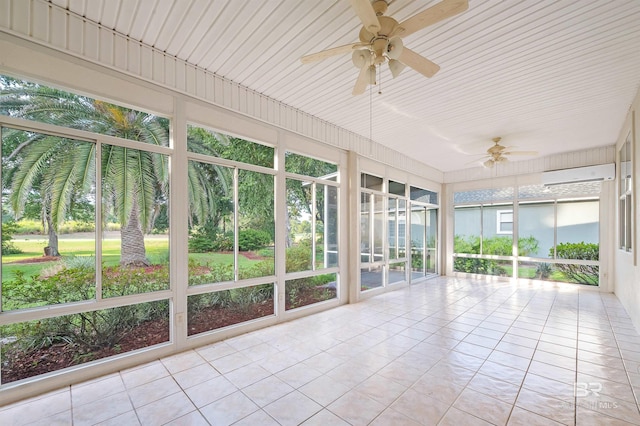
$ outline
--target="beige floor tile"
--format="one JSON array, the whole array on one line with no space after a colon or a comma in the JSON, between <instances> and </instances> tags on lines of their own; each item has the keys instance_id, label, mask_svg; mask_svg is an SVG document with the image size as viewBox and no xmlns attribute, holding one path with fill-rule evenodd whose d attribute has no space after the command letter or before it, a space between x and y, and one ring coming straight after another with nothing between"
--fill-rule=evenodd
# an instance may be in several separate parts
<instances>
[{"instance_id":1,"label":"beige floor tile","mask_svg":"<svg viewBox=\"0 0 640 426\"><path fill-rule=\"evenodd\" d=\"M103 422L98 423L99 426L124 426L122 425L130 426L134 426L141 425L137 415L135 411L132 410L109 419Z\"/></svg>"},{"instance_id":2,"label":"beige floor tile","mask_svg":"<svg viewBox=\"0 0 640 426\"><path fill-rule=\"evenodd\" d=\"M234 352L232 353L215 359L209 362L211 365L222 374L226 374L234 370L252 363L254 361L244 354L240 352Z\"/></svg>"},{"instance_id":3,"label":"beige floor tile","mask_svg":"<svg viewBox=\"0 0 640 426\"><path fill-rule=\"evenodd\" d=\"M463 391L464 387L465 386L459 385L444 377L436 376L426 373L410 388L422 394L429 399L434 398L448 405L451 405Z\"/></svg>"},{"instance_id":4,"label":"beige floor tile","mask_svg":"<svg viewBox=\"0 0 640 426\"><path fill-rule=\"evenodd\" d=\"M506 424L512 409L512 405L471 389L467 387L454 403L453 407L484 420L493 424Z\"/></svg>"},{"instance_id":5,"label":"beige floor tile","mask_svg":"<svg viewBox=\"0 0 640 426\"><path fill-rule=\"evenodd\" d=\"M640 414L636 403L629 402L614 398L604 394L593 394L586 397L576 398L577 406L601 413L601 414L635 424L640 424Z\"/></svg>"},{"instance_id":6,"label":"beige floor tile","mask_svg":"<svg viewBox=\"0 0 640 426\"><path fill-rule=\"evenodd\" d=\"M199 409L202 414L212 425L217 425L224 426L229 425L251 414L260 408L241 392L238 391Z\"/></svg>"},{"instance_id":7,"label":"beige floor tile","mask_svg":"<svg viewBox=\"0 0 640 426\"><path fill-rule=\"evenodd\" d=\"M224 377L220 376L189 388L184 391L197 407L202 407L237 391L237 387Z\"/></svg>"},{"instance_id":8,"label":"beige floor tile","mask_svg":"<svg viewBox=\"0 0 640 426\"><path fill-rule=\"evenodd\" d=\"M70 410L51 415L33 422L28 423L29 426L66 426L72 424L72 414ZM4 425L4 419L0 413L0 423ZM132 422L128 424L136 425Z\"/></svg>"},{"instance_id":9,"label":"beige floor tile","mask_svg":"<svg viewBox=\"0 0 640 426\"><path fill-rule=\"evenodd\" d=\"M334 426L349 426L349 423L340 418L333 413L326 409L323 409L302 423L301 425L306 426L325 426L329 425Z\"/></svg>"},{"instance_id":10,"label":"beige floor tile","mask_svg":"<svg viewBox=\"0 0 640 426\"><path fill-rule=\"evenodd\" d=\"M575 370L570 370L552 365L550 364L542 363L538 361L532 361L530 366L528 372L554 380L561 381L566 383L571 384L575 383L576 374Z\"/></svg>"},{"instance_id":11,"label":"beige floor tile","mask_svg":"<svg viewBox=\"0 0 640 426\"><path fill-rule=\"evenodd\" d=\"M575 417L575 406L573 400L561 400L532 391L525 388L522 388L516 401L517 406L541 416L549 418L566 425L573 425Z\"/></svg>"},{"instance_id":12,"label":"beige floor tile","mask_svg":"<svg viewBox=\"0 0 640 426\"><path fill-rule=\"evenodd\" d=\"M413 390L409 389L389 407L421 424L437 424L444 415L450 406L436 399L427 399L424 395Z\"/></svg>"},{"instance_id":13,"label":"beige floor tile","mask_svg":"<svg viewBox=\"0 0 640 426\"><path fill-rule=\"evenodd\" d=\"M164 424L177 419L197 409L184 393L180 392L161 399L139 408L136 410L142 426Z\"/></svg>"},{"instance_id":14,"label":"beige floor tile","mask_svg":"<svg viewBox=\"0 0 640 426\"><path fill-rule=\"evenodd\" d=\"M74 425L90 425L104 421L133 410L133 405L132 405L127 392L122 392L82 405L73 408L73 421Z\"/></svg>"},{"instance_id":15,"label":"beige floor tile","mask_svg":"<svg viewBox=\"0 0 640 426\"><path fill-rule=\"evenodd\" d=\"M264 407L264 411L268 413L272 417L282 425L286 426L291 425L297 425L312 417L323 408L314 401L298 391L294 391Z\"/></svg>"},{"instance_id":16,"label":"beige floor tile","mask_svg":"<svg viewBox=\"0 0 640 426\"><path fill-rule=\"evenodd\" d=\"M470 382L469 381L468 388L469 388L507 403L512 404L514 403L520 389L520 387L514 384L481 374L476 374Z\"/></svg>"},{"instance_id":17,"label":"beige floor tile","mask_svg":"<svg viewBox=\"0 0 640 426\"><path fill-rule=\"evenodd\" d=\"M475 357L485 359L492 353L492 349L486 347L473 344L463 341L453 348L453 350L462 353L474 356Z\"/></svg>"},{"instance_id":18,"label":"beige floor tile","mask_svg":"<svg viewBox=\"0 0 640 426\"><path fill-rule=\"evenodd\" d=\"M576 414L576 425L583 426L621 426L632 425L635 423L629 423L617 418L607 416L607 415L594 411L578 406Z\"/></svg>"},{"instance_id":19,"label":"beige floor tile","mask_svg":"<svg viewBox=\"0 0 640 426\"><path fill-rule=\"evenodd\" d=\"M299 388L300 391L321 405L326 406L337 399L350 390L349 387L327 376L320 376L320 377Z\"/></svg>"},{"instance_id":20,"label":"beige floor tile","mask_svg":"<svg viewBox=\"0 0 640 426\"><path fill-rule=\"evenodd\" d=\"M124 383L127 388L132 388L167 376L170 374L163 364L159 361L155 361L141 366L137 368L125 370L120 373Z\"/></svg>"},{"instance_id":21,"label":"beige floor tile","mask_svg":"<svg viewBox=\"0 0 640 426\"><path fill-rule=\"evenodd\" d=\"M529 373L524 378L523 387L545 395L565 400L571 400L574 396L575 391L574 384L571 384L550 379L546 377L535 375L537 374Z\"/></svg>"},{"instance_id":22,"label":"beige floor tile","mask_svg":"<svg viewBox=\"0 0 640 426\"><path fill-rule=\"evenodd\" d=\"M569 357L543 351L536 351L533 357L533 361L543 362L543 363L552 365L566 369L575 371L577 366L575 355L573 357Z\"/></svg>"},{"instance_id":23,"label":"beige floor tile","mask_svg":"<svg viewBox=\"0 0 640 426\"><path fill-rule=\"evenodd\" d=\"M365 425L369 423L381 413L387 406L378 402L368 396L354 390L352 390L343 395L327 407L332 412L352 425Z\"/></svg>"},{"instance_id":24,"label":"beige floor tile","mask_svg":"<svg viewBox=\"0 0 640 426\"><path fill-rule=\"evenodd\" d=\"M377 374L402 385L408 387L412 385L421 377L423 373L422 369L408 366L404 363L396 361L393 361L378 371Z\"/></svg>"},{"instance_id":25,"label":"beige floor tile","mask_svg":"<svg viewBox=\"0 0 640 426\"><path fill-rule=\"evenodd\" d=\"M105 397L111 395L125 391L125 386L119 374L109 376L103 380L96 381L92 381L88 384L81 383L80 385L71 385L71 393L72 405L77 406L82 405Z\"/></svg>"},{"instance_id":26,"label":"beige floor tile","mask_svg":"<svg viewBox=\"0 0 640 426\"><path fill-rule=\"evenodd\" d=\"M531 361L531 359L496 350L487 358L487 362L488 361L500 364L507 366L525 371L528 369Z\"/></svg>"},{"instance_id":27,"label":"beige floor tile","mask_svg":"<svg viewBox=\"0 0 640 426\"><path fill-rule=\"evenodd\" d=\"M385 405L389 405L407 389L405 386L398 384L378 375L373 375L356 387L355 390Z\"/></svg>"},{"instance_id":28,"label":"beige floor tile","mask_svg":"<svg viewBox=\"0 0 640 426\"><path fill-rule=\"evenodd\" d=\"M173 377L165 377L128 390L128 393L133 404L137 408L181 391L181 389L176 382Z\"/></svg>"},{"instance_id":29,"label":"beige floor tile","mask_svg":"<svg viewBox=\"0 0 640 426\"><path fill-rule=\"evenodd\" d=\"M242 390L248 397L260 407L264 407L294 390L291 386L286 383L275 376L270 376L247 387Z\"/></svg>"},{"instance_id":30,"label":"beige floor tile","mask_svg":"<svg viewBox=\"0 0 640 426\"><path fill-rule=\"evenodd\" d=\"M210 426L210 424L202 415L199 411L193 411L180 417L165 424L164 426ZM126 425L126 423L122 425L121 426Z\"/></svg>"},{"instance_id":31,"label":"beige floor tile","mask_svg":"<svg viewBox=\"0 0 640 426\"><path fill-rule=\"evenodd\" d=\"M26 424L47 418L68 411L72 408L70 391L67 387L66 390L53 392L49 394L29 399L28 402L20 402L4 407L0 411L0 419L2 419L2 424L13 425L17 425Z\"/></svg>"},{"instance_id":32,"label":"beige floor tile","mask_svg":"<svg viewBox=\"0 0 640 426\"><path fill-rule=\"evenodd\" d=\"M470 414L453 407L451 407L437 425L442 426L488 426L492 424L488 422Z\"/></svg>"},{"instance_id":33,"label":"beige floor tile","mask_svg":"<svg viewBox=\"0 0 640 426\"><path fill-rule=\"evenodd\" d=\"M400 413L394 410L389 408L384 411L369 424L372 426L386 426L390 425L397 426L419 426L419 423Z\"/></svg>"},{"instance_id":34,"label":"beige floor tile","mask_svg":"<svg viewBox=\"0 0 640 426\"><path fill-rule=\"evenodd\" d=\"M237 352L232 346L227 343L223 341L224 342L219 342L199 348L195 349L196 352L206 360L210 362L214 360L231 354Z\"/></svg>"},{"instance_id":35,"label":"beige floor tile","mask_svg":"<svg viewBox=\"0 0 640 426\"><path fill-rule=\"evenodd\" d=\"M513 410L510 417L508 422L508 426L559 426L563 424L556 422L548 417L544 417L516 406Z\"/></svg>"},{"instance_id":36,"label":"beige floor tile","mask_svg":"<svg viewBox=\"0 0 640 426\"><path fill-rule=\"evenodd\" d=\"M225 377L240 389L247 387L267 377L271 376L271 373L261 367L259 361L258 363L254 363L241 367L226 374Z\"/></svg>"},{"instance_id":37,"label":"beige floor tile","mask_svg":"<svg viewBox=\"0 0 640 426\"><path fill-rule=\"evenodd\" d=\"M173 374L173 377L183 390L201 383L219 376L221 374L208 363L204 363L177 373Z\"/></svg>"},{"instance_id":38,"label":"beige floor tile","mask_svg":"<svg viewBox=\"0 0 640 426\"><path fill-rule=\"evenodd\" d=\"M234 424L234 426L279 426L279 423L263 410L258 410L252 414L242 419Z\"/></svg>"},{"instance_id":39,"label":"beige floor tile","mask_svg":"<svg viewBox=\"0 0 640 426\"><path fill-rule=\"evenodd\" d=\"M191 350L161 359L161 361L163 364L171 374L174 374L181 371L186 370L198 365L202 364L207 361L195 351Z\"/></svg>"}]
</instances>

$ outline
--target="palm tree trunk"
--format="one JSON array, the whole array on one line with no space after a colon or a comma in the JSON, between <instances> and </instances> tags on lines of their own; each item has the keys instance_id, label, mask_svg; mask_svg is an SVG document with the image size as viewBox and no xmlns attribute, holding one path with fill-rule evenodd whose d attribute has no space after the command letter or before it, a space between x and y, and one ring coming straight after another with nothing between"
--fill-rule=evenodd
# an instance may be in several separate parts
<instances>
[{"instance_id":1,"label":"palm tree trunk","mask_svg":"<svg viewBox=\"0 0 640 426\"><path fill-rule=\"evenodd\" d=\"M129 219L127 224L121 228L121 257L120 264L123 266L149 266L150 263L146 256L144 237L139 220L139 216L137 200L134 200L133 207L130 214Z\"/></svg>"},{"instance_id":2,"label":"palm tree trunk","mask_svg":"<svg viewBox=\"0 0 640 426\"><path fill-rule=\"evenodd\" d=\"M52 224L51 214L45 208L43 212L44 215L48 233L48 246L44 248L44 255L49 256L60 257L58 242L58 237L56 232Z\"/></svg>"}]
</instances>

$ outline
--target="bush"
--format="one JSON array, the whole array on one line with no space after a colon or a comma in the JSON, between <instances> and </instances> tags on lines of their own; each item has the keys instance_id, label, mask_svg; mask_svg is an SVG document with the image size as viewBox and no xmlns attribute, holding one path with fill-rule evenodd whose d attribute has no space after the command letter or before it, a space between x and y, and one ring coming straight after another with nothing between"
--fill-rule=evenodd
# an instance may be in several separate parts
<instances>
[{"instance_id":1,"label":"bush","mask_svg":"<svg viewBox=\"0 0 640 426\"><path fill-rule=\"evenodd\" d=\"M265 247L271 243L271 235L267 232L262 230L254 229L245 229L239 231L238 239L239 249L241 251L251 251L259 249Z\"/></svg>"},{"instance_id":2,"label":"bush","mask_svg":"<svg viewBox=\"0 0 640 426\"><path fill-rule=\"evenodd\" d=\"M1 247L1 254L4 255L17 254L23 252L15 246L12 242L13 236L17 231L17 227L16 222L12 221L7 222L3 222L1 229L2 234Z\"/></svg>"},{"instance_id":3,"label":"bush","mask_svg":"<svg viewBox=\"0 0 640 426\"><path fill-rule=\"evenodd\" d=\"M586 260L591 260L595 261L599 260L599 244L593 243L587 243L582 242L578 243L561 243L557 245L555 250L557 259ZM566 278L571 282L593 285L597 285L599 281L599 269L597 265L581 265L557 263L556 268L563 273ZM551 257L553 257L554 251L553 246L549 252Z\"/></svg>"},{"instance_id":4,"label":"bush","mask_svg":"<svg viewBox=\"0 0 640 426\"><path fill-rule=\"evenodd\" d=\"M42 223L38 221L22 219L16 222L15 221L16 227L15 234L26 235L39 234L44 234L44 229Z\"/></svg>"},{"instance_id":5,"label":"bush","mask_svg":"<svg viewBox=\"0 0 640 426\"><path fill-rule=\"evenodd\" d=\"M234 242L232 233L223 234L218 232L217 229L212 229L208 227L201 227L197 226L192 228L188 244L189 244L189 251L193 253L219 252L226 251L232 251Z\"/></svg>"},{"instance_id":6,"label":"bush","mask_svg":"<svg viewBox=\"0 0 640 426\"><path fill-rule=\"evenodd\" d=\"M310 242L310 240L304 240L297 245L286 249L286 272L293 272L310 270L312 265L311 261L312 253Z\"/></svg>"},{"instance_id":7,"label":"bush","mask_svg":"<svg viewBox=\"0 0 640 426\"><path fill-rule=\"evenodd\" d=\"M507 270L495 260L491 259L480 259L474 258L456 257L454 261L454 270L460 272L489 275L499 275L503 276L507 275ZM512 256L513 248L512 236L495 236L490 238L485 238L482 243L483 255ZM454 240L454 253L476 254L480 254L480 236L465 236L455 235ZM518 243L518 252L520 256L527 256L538 251L539 241L532 236L519 238Z\"/></svg>"}]
</instances>

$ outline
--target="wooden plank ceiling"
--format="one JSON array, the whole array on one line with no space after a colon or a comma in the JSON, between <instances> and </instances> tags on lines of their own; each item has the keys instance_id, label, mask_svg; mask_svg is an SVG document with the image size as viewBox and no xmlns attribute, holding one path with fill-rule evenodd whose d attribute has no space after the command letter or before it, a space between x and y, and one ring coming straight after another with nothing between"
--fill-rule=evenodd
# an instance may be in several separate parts
<instances>
[{"instance_id":1,"label":"wooden plank ceiling","mask_svg":"<svg viewBox=\"0 0 640 426\"><path fill-rule=\"evenodd\" d=\"M299 109L391 147L444 172L477 166L471 153L481 153L491 145L491 137L502 136L505 144L539 152L539 156L614 144L640 83L640 0L470 0L468 11L404 38L404 44L440 65L441 69L431 80L408 68L394 80L386 66L381 69L381 86L356 97L350 95L358 73L348 53L305 66L298 60L302 55L357 41L361 24L346 0L50 0L58 6ZM393 0L386 14L401 21L437 3L432 0Z\"/></svg>"}]
</instances>

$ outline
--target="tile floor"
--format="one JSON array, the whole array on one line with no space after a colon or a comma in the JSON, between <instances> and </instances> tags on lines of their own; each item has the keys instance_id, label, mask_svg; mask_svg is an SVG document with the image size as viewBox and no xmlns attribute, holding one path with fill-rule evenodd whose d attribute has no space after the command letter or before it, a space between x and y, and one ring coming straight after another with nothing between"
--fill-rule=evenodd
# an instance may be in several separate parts
<instances>
[{"instance_id":1,"label":"tile floor","mask_svg":"<svg viewBox=\"0 0 640 426\"><path fill-rule=\"evenodd\" d=\"M573 425L640 424L637 395L640 390L640 338L615 295L602 294L580 286L537 283L487 283L483 281L442 277L405 289L251 333L69 387L0 409L0 424L84 425L89 424L114 425L300 425L413 425L426 424L459 425Z\"/></svg>"}]
</instances>

